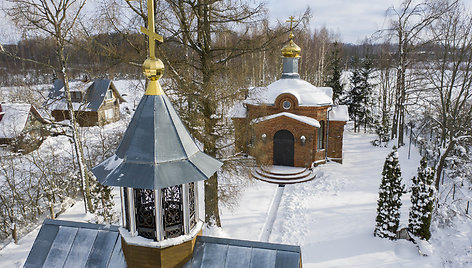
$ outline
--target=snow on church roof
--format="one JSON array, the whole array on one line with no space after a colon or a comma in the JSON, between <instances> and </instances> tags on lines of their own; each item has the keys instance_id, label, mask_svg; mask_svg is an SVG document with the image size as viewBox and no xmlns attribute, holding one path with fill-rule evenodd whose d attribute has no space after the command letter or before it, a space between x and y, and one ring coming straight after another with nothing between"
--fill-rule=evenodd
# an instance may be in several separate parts
<instances>
[{"instance_id":1,"label":"snow on church roof","mask_svg":"<svg viewBox=\"0 0 472 268\"><path fill-rule=\"evenodd\" d=\"M231 110L230 113L229 112L231 118L246 118L247 116L247 110L243 103L239 102L240 103L236 103Z\"/></svg>"},{"instance_id":2,"label":"snow on church roof","mask_svg":"<svg viewBox=\"0 0 472 268\"><path fill-rule=\"evenodd\" d=\"M14 138L19 135L24 128L26 124L31 106L31 104L1 104L4 115L0 122L0 138Z\"/></svg>"},{"instance_id":3,"label":"snow on church roof","mask_svg":"<svg viewBox=\"0 0 472 268\"><path fill-rule=\"evenodd\" d=\"M257 123L265 121L276 118L281 116L285 116L296 120L315 127L319 128L320 126L319 122L315 119L306 116L302 116L286 112L283 112L279 113L263 117L259 118L253 120L253 123Z\"/></svg>"},{"instance_id":4,"label":"snow on church roof","mask_svg":"<svg viewBox=\"0 0 472 268\"><path fill-rule=\"evenodd\" d=\"M294 95L297 98L299 106L321 106L332 105L332 89L328 87L317 87L304 80L297 78L287 78L283 79L280 79L272 83L266 87L261 87L250 90L248 98L243 102L250 104L264 104L273 105L277 97L282 94L287 93Z\"/></svg>"},{"instance_id":5,"label":"snow on church roof","mask_svg":"<svg viewBox=\"0 0 472 268\"><path fill-rule=\"evenodd\" d=\"M332 121L348 121L349 119L348 109L347 105L336 105L338 106L333 106L331 110L329 112L329 120Z\"/></svg>"}]
</instances>

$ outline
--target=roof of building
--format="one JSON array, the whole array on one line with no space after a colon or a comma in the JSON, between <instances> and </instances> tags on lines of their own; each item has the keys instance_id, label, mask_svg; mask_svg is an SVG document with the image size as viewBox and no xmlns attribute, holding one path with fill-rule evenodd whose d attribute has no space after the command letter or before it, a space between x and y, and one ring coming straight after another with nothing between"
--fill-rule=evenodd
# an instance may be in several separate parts
<instances>
[{"instance_id":1,"label":"roof of building","mask_svg":"<svg viewBox=\"0 0 472 268\"><path fill-rule=\"evenodd\" d=\"M23 268L54 267L62 267L66 268L81 267L98 267L123 268L127 267L121 247L121 240L117 226L94 224L45 219L42 226L25 263Z\"/></svg>"},{"instance_id":2,"label":"roof of building","mask_svg":"<svg viewBox=\"0 0 472 268\"><path fill-rule=\"evenodd\" d=\"M103 185L148 189L161 189L167 187L206 179L213 175L221 166L221 162L201 152L180 119L166 95L144 95L139 104L131 121L115 154L91 170Z\"/></svg>"},{"instance_id":3,"label":"roof of building","mask_svg":"<svg viewBox=\"0 0 472 268\"><path fill-rule=\"evenodd\" d=\"M73 102L74 110L89 111L97 111L102 105L105 99L106 93L110 87L114 92L120 102L124 102L125 101L120 95L110 79L100 79L98 80L85 82L79 81L73 81L69 82L70 91L81 91L85 96L83 102ZM53 82L53 87L49 93L47 101L45 105L51 110L67 110L67 105L64 97L65 95L63 80L58 79Z\"/></svg>"},{"instance_id":4,"label":"roof of building","mask_svg":"<svg viewBox=\"0 0 472 268\"><path fill-rule=\"evenodd\" d=\"M192 258L189 262L184 265L185 268L192 268L203 267L207 268L220 267L300 267L301 255L301 250L299 246L288 245L260 242L222 238L199 236L197 238Z\"/></svg>"},{"instance_id":5,"label":"roof of building","mask_svg":"<svg viewBox=\"0 0 472 268\"><path fill-rule=\"evenodd\" d=\"M42 121L45 121L41 116L36 110L33 105L29 104L21 103L3 103L1 104L3 115L2 119L0 121L0 138L5 138L9 139L17 137L21 133L25 127L28 120L28 116L30 115L30 112L34 112L37 118Z\"/></svg>"},{"instance_id":6,"label":"roof of building","mask_svg":"<svg viewBox=\"0 0 472 268\"><path fill-rule=\"evenodd\" d=\"M254 119L252 122L257 124L257 123L269 120L283 116L288 117L290 118L309 125L318 128L320 127L320 123L315 119L310 117L298 115L292 113L287 112L283 112L279 113Z\"/></svg>"},{"instance_id":7,"label":"roof of building","mask_svg":"<svg viewBox=\"0 0 472 268\"><path fill-rule=\"evenodd\" d=\"M328 113L329 121L348 121L349 119L348 109L347 105L335 105L337 106L332 106L331 110L329 110L329 115Z\"/></svg>"},{"instance_id":8,"label":"roof of building","mask_svg":"<svg viewBox=\"0 0 472 268\"><path fill-rule=\"evenodd\" d=\"M316 106L314 107L332 105L332 89L329 87L317 87L304 80L297 78L286 78L284 79L280 79L272 83L266 87L261 87L250 89L248 98L243 102L250 104L257 104L274 105L275 101L279 95L286 93L292 94L297 98L299 106Z\"/></svg>"},{"instance_id":9,"label":"roof of building","mask_svg":"<svg viewBox=\"0 0 472 268\"><path fill-rule=\"evenodd\" d=\"M117 226L46 219L43 224L34 242L24 266L25 268L54 267L74 268L85 267L95 267L126 268L127 264L121 246L121 238ZM192 257L183 267L190 268L203 267L207 268L218 267L299 267L301 259L301 250L299 246L223 238L198 236L195 245Z\"/></svg>"}]
</instances>

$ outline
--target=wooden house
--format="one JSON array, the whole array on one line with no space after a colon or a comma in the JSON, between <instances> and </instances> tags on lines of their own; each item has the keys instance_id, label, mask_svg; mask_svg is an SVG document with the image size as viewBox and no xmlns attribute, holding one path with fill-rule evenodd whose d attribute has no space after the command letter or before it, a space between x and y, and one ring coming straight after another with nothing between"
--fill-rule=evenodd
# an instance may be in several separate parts
<instances>
[{"instance_id":1,"label":"wooden house","mask_svg":"<svg viewBox=\"0 0 472 268\"><path fill-rule=\"evenodd\" d=\"M2 103L0 106L0 144L13 146L14 151L28 152L37 148L48 134L48 132L45 127L48 122L40 114L33 105L22 103Z\"/></svg>"},{"instance_id":2,"label":"wooden house","mask_svg":"<svg viewBox=\"0 0 472 268\"><path fill-rule=\"evenodd\" d=\"M84 81L75 81L69 83L71 98L75 115L77 119L78 124L83 127L100 125L100 126L120 120L120 103L125 101L119 93L111 80L105 79L106 80ZM70 119L70 115L67 106L63 80L58 80L54 81L54 86L50 92L46 104L47 107L56 121L61 121Z\"/></svg>"}]
</instances>

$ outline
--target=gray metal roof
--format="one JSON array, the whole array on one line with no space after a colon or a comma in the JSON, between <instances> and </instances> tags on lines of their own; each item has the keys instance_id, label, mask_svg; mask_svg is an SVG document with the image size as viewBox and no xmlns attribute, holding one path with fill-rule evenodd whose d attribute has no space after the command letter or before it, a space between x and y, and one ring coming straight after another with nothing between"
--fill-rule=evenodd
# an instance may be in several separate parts
<instances>
[{"instance_id":1,"label":"gray metal roof","mask_svg":"<svg viewBox=\"0 0 472 268\"><path fill-rule=\"evenodd\" d=\"M224 267L267 268L271 267L284 268L296 268L300 267L301 255L301 250L299 246L286 245L242 240L200 236L197 239L191 260L182 267L189 268L194 268L201 267L210 268L214 267L217 268Z\"/></svg>"},{"instance_id":2,"label":"gray metal roof","mask_svg":"<svg viewBox=\"0 0 472 268\"><path fill-rule=\"evenodd\" d=\"M125 268L127 267L121 247L121 239L117 226L109 226L97 224L75 222L45 219L42 226L25 263L24 268L53 267L76 268L85 267L96 267Z\"/></svg>"},{"instance_id":3,"label":"gray metal roof","mask_svg":"<svg viewBox=\"0 0 472 268\"><path fill-rule=\"evenodd\" d=\"M221 166L221 162L201 152L180 119L166 95L144 95L139 104L131 121L115 154L91 170L101 183L105 185L146 189L159 189L175 185L207 179L215 173Z\"/></svg>"}]
</instances>

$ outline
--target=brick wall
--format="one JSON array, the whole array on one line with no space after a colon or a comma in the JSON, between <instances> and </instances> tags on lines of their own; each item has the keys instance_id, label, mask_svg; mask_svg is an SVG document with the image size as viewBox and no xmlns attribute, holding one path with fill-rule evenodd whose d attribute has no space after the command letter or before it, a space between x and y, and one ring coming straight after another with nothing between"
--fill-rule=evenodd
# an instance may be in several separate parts
<instances>
[{"instance_id":1,"label":"brick wall","mask_svg":"<svg viewBox=\"0 0 472 268\"><path fill-rule=\"evenodd\" d=\"M327 116L327 110L330 106L312 107L299 106L296 97L289 93L285 93L278 96L273 105L255 105L247 104L247 118L233 118L233 122L235 129L235 147L237 151L247 152L257 158L259 164L267 164L271 165L273 162L273 138L276 132L283 129L290 131L294 136L295 142L294 149L295 153L294 166L308 166L315 161L322 163L326 156L342 161L342 146L344 126L345 122L337 121L330 121L328 131ZM252 126L249 124L253 119L265 116L276 114L282 112L289 112L298 115L310 117L325 122L325 130L324 135L329 135L329 137L324 139L324 145L325 149L317 150L317 128L287 117L280 117L265 121ZM292 104L289 109L284 109L283 104L284 101L288 101ZM302 146L300 140L301 135L306 136L306 144ZM262 141L262 134L266 133L266 140ZM328 146L325 142L329 142Z\"/></svg>"},{"instance_id":2,"label":"brick wall","mask_svg":"<svg viewBox=\"0 0 472 268\"><path fill-rule=\"evenodd\" d=\"M343 135L345 122L341 121L330 121L329 123L328 138L328 157L333 158L339 162L342 162L342 157Z\"/></svg>"},{"instance_id":3,"label":"brick wall","mask_svg":"<svg viewBox=\"0 0 472 268\"><path fill-rule=\"evenodd\" d=\"M294 119L286 117L278 117L273 119L261 122L254 126L254 145L251 151L251 155L254 155L257 159L259 164L264 164L273 165L273 146L275 133L280 130L288 130L294 135L294 166L305 167L309 167L312 162L316 160L314 152L316 152L316 128L307 124L305 124ZM304 145L302 145L301 136L305 136L306 140ZM266 136L265 140L261 137L264 133Z\"/></svg>"}]
</instances>

